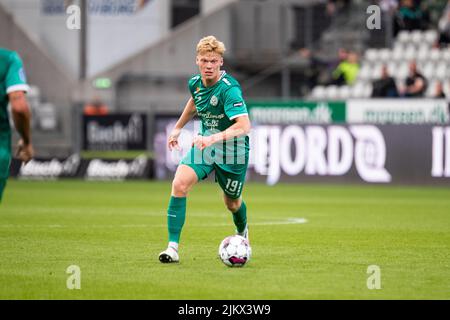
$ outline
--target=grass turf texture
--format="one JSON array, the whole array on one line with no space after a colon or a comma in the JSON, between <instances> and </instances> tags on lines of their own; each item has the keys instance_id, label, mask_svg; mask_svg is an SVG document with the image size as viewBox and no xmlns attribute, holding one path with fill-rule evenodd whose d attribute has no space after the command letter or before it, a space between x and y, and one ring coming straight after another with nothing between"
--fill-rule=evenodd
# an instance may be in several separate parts
<instances>
[{"instance_id":1,"label":"grass turf texture","mask_svg":"<svg viewBox=\"0 0 450 320\"><path fill-rule=\"evenodd\" d=\"M170 189L170 183L152 182L91 182L75 181L39 182L10 180L0 210L0 299L450 299L450 189L371 186L280 185L269 187L259 184L247 184L244 194L248 208L253 256L248 265L240 269L227 268L216 256L220 240L235 232L231 215L225 211L218 185L202 182L190 193L186 222L181 241L179 264L162 265L156 257L165 248L167 239L166 212ZM81 267L81 290L68 290L66 269L70 264ZM367 289L368 265L378 265L381 270L381 290ZM307 224L282 224L290 218L307 218Z\"/></svg>"}]
</instances>

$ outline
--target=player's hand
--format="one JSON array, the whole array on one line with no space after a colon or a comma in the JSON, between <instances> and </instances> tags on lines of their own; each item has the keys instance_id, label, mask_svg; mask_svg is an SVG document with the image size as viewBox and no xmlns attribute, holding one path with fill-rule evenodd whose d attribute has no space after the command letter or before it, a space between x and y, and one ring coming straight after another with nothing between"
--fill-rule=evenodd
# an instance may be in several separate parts
<instances>
[{"instance_id":1,"label":"player's hand","mask_svg":"<svg viewBox=\"0 0 450 320\"><path fill-rule=\"evenodd\" d=\"M181 130L179 129L173 129L171 133L168 138L168 147L171 152L173 149L180 150L180 147L178 143L178 138L181 132Z\"/></svg>"},{"instance_id":2,"label":"player's hand","mask_svg":"<svg viewBox=\"0 0 450 320\"><path fill-rule=\"evenodd\" d=\"M20 160L26 164L27 163L34 157L34 151L33 147L31 143L25 144L22 138L18 142L15 156L20 159Z\"/></svg>"},{"instance_id":3,"label":"player's hand","mask_svg":"<svg viewBox=\"0 0 450 320\"><path fill-rule=\"evenodd\" d=\"M215 142L213 138L213 136L201 136L199 135L195 137L193 143L198 149L202 150L214 144Z\"/></svg>"}]
</instances>

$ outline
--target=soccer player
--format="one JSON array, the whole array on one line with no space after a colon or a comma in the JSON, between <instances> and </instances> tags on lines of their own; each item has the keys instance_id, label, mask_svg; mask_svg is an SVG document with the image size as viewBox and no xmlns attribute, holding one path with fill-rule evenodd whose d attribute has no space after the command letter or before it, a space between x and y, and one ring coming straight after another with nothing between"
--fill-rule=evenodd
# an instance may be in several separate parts
<instances>
[{"instance_id":1,"label":"soccer player","mask_svg":"<svg viewBox=\"0 0 450 320\"><path fill-rule=\"evenodd\" d=\"M236 229L236 233L248 238L246 206L241 196L248 166L249 144L248 134L251 126L239 83L222 69L225 46L213 36L208 36L200 40L197 46L196 64L198 65L200 73L189 80L188 85L191 96L168 139L168 146L170 150L179 149L178 138L183 127L197 114L201 121L201 133L194 138L193 146L178 166L172 185L172 190L168 208L168 225L169 239L168 248L159 254L159 260L163 263L179 262L178 249L181 231L185 221L186 207L186 197L193 186L199 181L203 180L214 170L215 178L223 191L223 198L227 209L231 211Z\"/></svg>"},{"instance_id":2,"label":"soccer player","mask_svg":"<svg viewBox=\"0 0 450 320\"><path fill-rule=\"evenodd\" d=\"M9 169L11 160L11 132L7 108L10 102L13 121L16 129L22 138L18 142L16 155L25 163L29 161L33 157L34 151L31 143L30 130L30 121L31 115L25 93L30 89L27 84L24 70L22 62L19 56L16 52L0 48L0 204L1 202L3 193L9 173Z\"/></svg>"}]
</instances>

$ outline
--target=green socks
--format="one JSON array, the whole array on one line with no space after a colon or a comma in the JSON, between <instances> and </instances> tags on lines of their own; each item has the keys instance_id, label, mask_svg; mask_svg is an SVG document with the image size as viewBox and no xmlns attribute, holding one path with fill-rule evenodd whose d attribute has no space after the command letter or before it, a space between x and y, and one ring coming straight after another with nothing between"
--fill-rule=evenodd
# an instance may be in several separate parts
<instances>
[{"instance_id":1,"label":"green socks","mask_svg":"<svg viewBox=\"0 0 450 320\"><path fill-rule=\"evenodd\" d=\"M169 242L178 244L180 239L181 231L183 227L185 221L186 211L186 197L177 197L171 196L168 209L168 220ZM233 220L236 227L238 233L243 233L246 227L247 223L246 205L243 200L241 206L237 212L233 213Z\"/></svg>"},{"instance_id":2,"label":"green socks","mask_svg":"<svg viewBox=\"0 0 450 320\"><path fill-rule=\"evenodd\" d=\"M246 206L244 201L243 200L241 206L237 212L233 213L233 220L236 227L238 233L242 233L244 231L247 224L247 217L246 210Z\"/></svg>"},{"instance_id":3,"label":"green socks","mask_svg":"<svg viewBox=\"0 0 450 320\"><path fill-rule=\"evenodd\" d=\"M185 221L186 211L186 197L180 197L180 198L172 196L170 199L168 210L168 224L169 238L169 242L179 243L181 231Z\"/></svg>"}]
</instances>

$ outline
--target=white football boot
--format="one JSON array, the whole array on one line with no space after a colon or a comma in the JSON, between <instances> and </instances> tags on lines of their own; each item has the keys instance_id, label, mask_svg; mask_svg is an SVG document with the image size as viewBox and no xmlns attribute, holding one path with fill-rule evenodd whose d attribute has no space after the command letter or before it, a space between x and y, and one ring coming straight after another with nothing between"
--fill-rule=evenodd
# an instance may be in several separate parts
<instances>
[{"instance_id":1,"label":"white football boot","mask_svg":"<svg viewBox=\"0 0 450 320\"><path fill-rule=\"evenodd\" d=\"M168 263L179 262L179 256L177 250L176 250L172 247L168 247L167 249L159 254L159 261L162 263Z\"/></svg>"}]
</instances>

